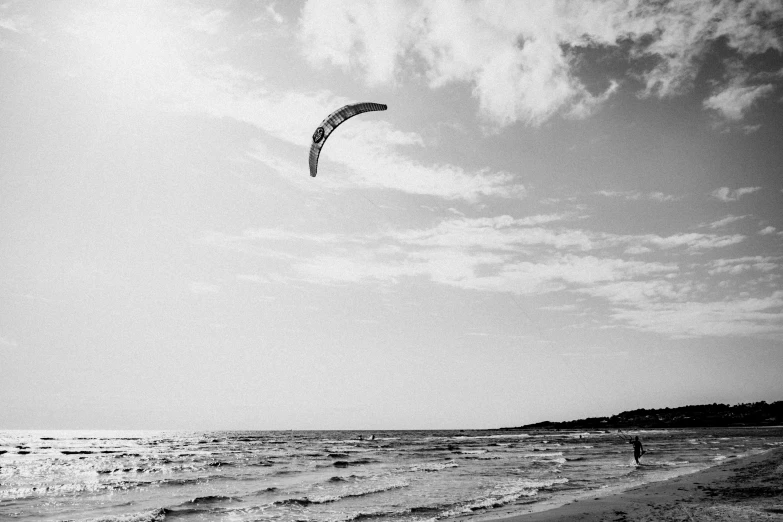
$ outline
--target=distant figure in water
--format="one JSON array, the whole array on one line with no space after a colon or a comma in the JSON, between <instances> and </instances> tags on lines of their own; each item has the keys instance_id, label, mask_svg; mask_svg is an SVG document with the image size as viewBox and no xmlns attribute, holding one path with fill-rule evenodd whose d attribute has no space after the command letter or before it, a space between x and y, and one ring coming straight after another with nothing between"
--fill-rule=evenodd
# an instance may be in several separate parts
<instances>
[{"instance_id":1,"label":"distant figure in water","mask_svg":"<svg viewBox=\"0 0 783 522\"><path fill-rule=\"evenodd\" d=\"M640 464L639 459L645 452L642 445L638 435L633 439L629 439L629 443L633 445L634 457L636 464Z\"/></svg>"}]
</instances>

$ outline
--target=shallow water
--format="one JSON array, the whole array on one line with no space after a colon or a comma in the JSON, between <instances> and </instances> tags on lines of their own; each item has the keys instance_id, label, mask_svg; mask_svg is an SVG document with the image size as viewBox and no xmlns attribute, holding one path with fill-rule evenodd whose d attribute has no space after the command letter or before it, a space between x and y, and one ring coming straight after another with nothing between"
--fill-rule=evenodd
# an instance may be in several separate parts
<instances>
[{"instance_id":1,"label":"shallow water","mask_svg":"<svg viewBox=\"0 0 783 522\"><path fill-rule=\"evenodd\" d=\"M639 468L633 464L631 447L615 432L399 431L377 432L321 431L293 432L168 432L0 431L0 518L15 520L86 520L119 521L204 520L318 522L369 519L389 521L446 520L464 517L487 519L540 509L586 495L592 496L701 469L732 458L758 453L783 444L783 428L741 428L733 429L649 430L638 432L648 452Z\"/></svg>"}]
</instances>

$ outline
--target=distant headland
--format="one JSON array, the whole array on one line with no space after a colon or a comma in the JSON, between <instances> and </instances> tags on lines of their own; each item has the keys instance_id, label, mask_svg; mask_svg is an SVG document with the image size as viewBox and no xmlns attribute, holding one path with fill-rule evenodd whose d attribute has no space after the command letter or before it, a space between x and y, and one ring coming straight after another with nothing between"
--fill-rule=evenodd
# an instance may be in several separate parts
<instances>
[{"instance_id":1,"label":"distant headland","mask_svg":"<svg viewBox=\"0 0 783 522\"><path fill-rule=\"evenodd\" d=\"M503 430L560 429L592 429L657 428L718 427L766 426L783 425L783 401L769 403L763 401L754 403L745 403L732 406L724 404L691 405L673 408L651 409L639 409L625 412L609 417L596 417L560 422L545 421L517 427L499 428Z\"/></svg>"}]
</instances>

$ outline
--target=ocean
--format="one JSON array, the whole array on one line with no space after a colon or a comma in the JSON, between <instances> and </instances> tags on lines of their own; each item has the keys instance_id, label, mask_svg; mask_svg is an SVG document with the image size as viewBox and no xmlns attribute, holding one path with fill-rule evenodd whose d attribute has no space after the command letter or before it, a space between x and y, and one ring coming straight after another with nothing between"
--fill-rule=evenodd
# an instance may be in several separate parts
<instances>
[{"instance_id":1,"label":"ocean","mask_svg":"<svg viewBox=\"0 0 783 522\"><path fill-rule=\"evenodd\" d=\"M640 430L628 434L639 435L648 452L637 467L633 461L632 448L616 430L543 432L459 430L441 431L252 431L230 432L0 431L0 520L143 522L164 521L224 521L337 522L358 520L400 522L470 519L488 520L552 507L574 499L588 498L706 468L728 459L759 453L783 444L783 427L760 428Z\"/></svg>"}]
</instances>

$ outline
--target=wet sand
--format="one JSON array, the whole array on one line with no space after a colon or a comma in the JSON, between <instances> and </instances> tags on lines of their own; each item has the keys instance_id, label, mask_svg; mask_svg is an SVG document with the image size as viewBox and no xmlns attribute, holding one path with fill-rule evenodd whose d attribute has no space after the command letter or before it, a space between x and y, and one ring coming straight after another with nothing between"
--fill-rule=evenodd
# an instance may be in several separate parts
<instances>
[{"instance_id":1,"label":"wet sand","mask_svg":"<svg viewBox=\"0 0 783 522\"><path fill-rule=\"evenodd\" d=\"M699 472L656 483L651 483L616 494L603 497L581 499L551 510L507 518L495 522L611 521L616 522L660 522L679 521L685 522L728 521L783 521L783 447L755 456L732 460Z\"/></svg>"}]
</instances>

